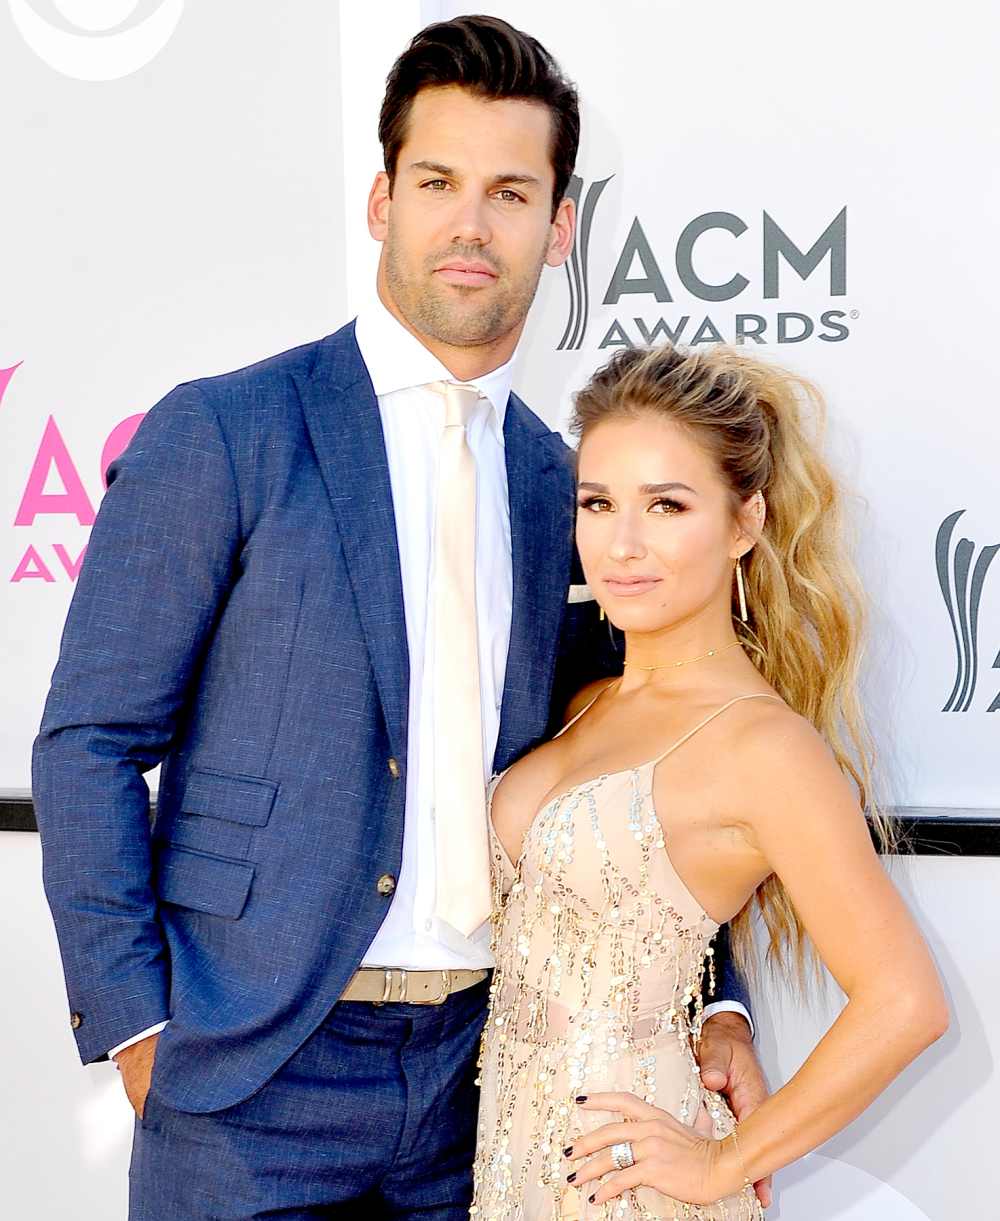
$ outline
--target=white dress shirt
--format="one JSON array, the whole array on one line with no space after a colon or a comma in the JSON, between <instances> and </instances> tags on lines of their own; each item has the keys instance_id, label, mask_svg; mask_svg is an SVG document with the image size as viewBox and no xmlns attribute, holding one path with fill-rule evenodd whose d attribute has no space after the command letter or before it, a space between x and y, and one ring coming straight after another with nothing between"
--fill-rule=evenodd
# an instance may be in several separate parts
<instances>
[{"instance_id":1,"label":"white dress shirt","mask_svg":"<svg viewBox=\"0 0 1000 1221\"><path fill-rule=\"evenodd\" d=\"M488 923L466 938L436 919L436 855L434 809L433 621L429 613L430 578L433 571L438 458L444 422L444 398L427 383L456 379L377 299L358 315L356 337L378 400L388 460L401 571L410 670L405 807L402 863L389 911L363 960L363 965L419 970L491 967ZM511 533L503 429L512 378L513 359L495 371L469 381L482 395L468 426L467 439L477 465L476 518L476 611L479 654L484 785L490 776L499 730L500 712L511 627L512 589Z\"/></svg>"},{"instance_id":2,"label":"white dress shirt","mask_svg":"<svg viewBox=\"0 0 1000 1221\"><path fill-rule=\"evenodd\" d=\"M376 298L358 314L355 336L376 393L387 453L401 571L409 662L408 738L402 863L389 910L361 965L421 970L492 967L488 922L467 938L435 919L436 858L433 804L433 625L428 614L433 552L438 453L444 419L444 399L428 383L456 379ZM489 779L497 741L512 614L512 569L510 519L503 428L512 380L514 356L504 366L470 381L483 396L468 428L468 442L477 464L476 596L482 714L484 783ZM161 1022L114 1048L111 1055L165 1028ZM705 1017L725 1009L749 1016L737 1003L723 1002L706 1006Z\"/></svg>"}]
</instances>

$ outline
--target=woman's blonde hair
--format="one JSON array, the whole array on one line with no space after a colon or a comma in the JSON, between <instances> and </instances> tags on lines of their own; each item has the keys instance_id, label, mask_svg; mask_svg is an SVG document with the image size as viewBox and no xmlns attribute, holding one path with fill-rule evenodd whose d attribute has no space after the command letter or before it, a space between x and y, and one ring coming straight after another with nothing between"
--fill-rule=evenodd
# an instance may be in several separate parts
<instances>
[{"instance_id":1,"label":"woman's blonde hair","mask_svg":"<svg viewBox=\"0 0 1000 1221\"><path fill-rule=\"evenodd\" d=\"M889 852L897 846L894 826L872 801L873 750L856 693L864 610L860 585L846 551L839 491L817 443L826 410L820 393L807 379L723 345L688 352L669 344L651 349L621 349L576 396L571 431L582 440L596 425L609 419L657 415L682 426L714 457L731 494L734 514L758 491L765 497L766 518L761 537L742 559L749 619L741 621L734 591L733 621L736 632L759 672L794 710L808 720L827 741L841 769L855 782L862 806L867 806L880 851ZM760 885L754 898L769 934L768 959L791 977L805 981L806 933L781 882L773 874ZM754 899L731 921L733 951L743 968L752 967L751 936Z\"/></svg>"}]
</instances>

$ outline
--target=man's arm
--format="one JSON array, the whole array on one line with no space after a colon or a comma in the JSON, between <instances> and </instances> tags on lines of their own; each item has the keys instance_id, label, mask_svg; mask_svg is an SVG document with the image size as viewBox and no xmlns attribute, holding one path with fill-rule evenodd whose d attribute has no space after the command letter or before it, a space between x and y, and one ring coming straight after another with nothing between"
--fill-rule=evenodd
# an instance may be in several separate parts
<instances>
[{"instance_id":1,"label":"man's arm","mask_svg":"<svg viewBox=\"0 0 1000 1221\"><path fill-rule=\"evenodd\" d=\"M59 657L33 754L33 794L43 848L43 881L56 926L78 1048L84 1063L106 1058L108 1051L169 1017L169 968L153 890L148 788L143 777L169 750L190 684L232 578L241 532L232 466L221 428L196 387L183 385L150 411L129 447L109 470L109 488L94 526L65 627Z\"/></svg>"},{"instance_id":2,"label":"man's arm","mask_svg":"<svg viewBox=\"0 0 1000 1221\"><path fill-rule=\"evenodd\" d=\"M708 977L703 983L703 994L708 998L704 1011L705 1019L722 1012L736 1012L745 1019L752 1036L753 1028L749 991L746 981L736 965L731 952L729 925L722 925L713 942L715 986L714 991L708 989Z\"/></svg>"},{"instance_id":3,"label":"man's arm","mask_svg":"<svg viewBox=\"0 0 1000 1221\"><path fill-rule=\"evenodd\" d=\"M115 1061L120 1053L152 1036L160 1034L167 1025L167 1021L162 1021L134 1035L108 1050L108 1057Z\"/></svg>"}]
</instances>

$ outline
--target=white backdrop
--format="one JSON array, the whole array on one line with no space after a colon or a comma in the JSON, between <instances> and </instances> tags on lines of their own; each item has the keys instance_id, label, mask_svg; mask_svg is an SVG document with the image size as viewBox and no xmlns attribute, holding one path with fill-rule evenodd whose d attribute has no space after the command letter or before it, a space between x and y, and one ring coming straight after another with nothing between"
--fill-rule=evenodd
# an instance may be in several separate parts
<instances>
[{"instance_id":1,"label":"white backdrop","mask_svg":"<svg viewBox=\"0 0 1000 1221\"><path fill-rule=\"evenodd\" d=\"M540 36L579 84L584 104L581 203L593 202L584 277L548 270L522 348L517 388L553 424L565 421L570 393L621 343L674 334L689 342L761 333L754 350L813 375L831 399L831 446L858 498L859 555L876 610L867 703L884 753L891 803L921 807L998 808L1000 789L992 764L1000 692L1000 521L990 475L1000 439L989 339L1000 321L995 234L1000 184L993 144L1000 113L994 70L1000 18L988 0L957 0L946 23L852 0L832 13L781 0L761 14L727 0L705 21L681 4L581 0L570 8L521 2L486 6ZM67 35L67 15L126 19L126 34L173 6L153 0L0 0L0 75L7 188L0 199L6 239L0 310L0 596L5 632L0 713L0 790L27 790L29 753L72 584L103 487L101 469L129 435L129 424L178 380L231 368L334 329L370 290L377 250L363 228L364 199L380 157L374 129L386 71L408 36L427 20L452 15L458 5L399 0L375 13L364 5L338 7L318 0L293 6L184 3L172 36L148 64L117 80L77 80L65 71L108 72L112 35ZM68 40L58 54L23 21L25 11L48 17ZM961 512L939 546L949 595L943 597L935 554L940 526ZM704 299L739 275L728 300ZM32 51L13 20L16 14L40 51ZM802 258L822 236L815 267Z\"/></svg>"},{"instance_id":2,"label":"white backdrop","mask_svg":"<svg viewBox=\"0 0 1000 1221\"><path fill-rule=\"evenodd\" d=\"M945 567L952 572L961 538L969 539L968 590L951 601L972 613L972 577L983 549L1000 542L995 476L1000 430L992 338L1000 327L997 226L1000 209L1000 165L994 151L1000 116L996 63L1000 45L1000 13L988 0L961 0L944 10L849 0L835 7L778 0L759 8L724 0L710 9L659 0L579 0L570 7L519 0L483 6L540 38L580 87L584 130L577 168L584 201L594 184L610 178L594 206L589 245L589 316L581 347L560 350L571 308L567 274L547 272L529 326L517 388L553 424L566 420L571 392L623 342L641 343L662 322L684 341L736 340L738 315L746 333L764 322L763 343L748 346L816 379L831 405L831 444L848 484L858 495L859 558L876 610L867 703L883 753L891 803L925 807L1000 807L996 744L1000 718L1000 566L987 551L976 641L963 639L962 657L978 656L977 682L966 712L942 712L956 678L958 656L935 565L935 540L942 521L960 509ZM777 257L777 297L765 297L765 213L804 254L846 208L846 236L803 282L785 257ZM742 234L712 227L693 240L690 269L706 284L722 285L741 274L747 286L729 300L709 301L686 286L677 250L688 224L713 213ZM345 80L345 112L359 130L374 130L362 98ZM637 219L649 252L629 262L626 243ZM468 11L458 3L423 4L427 20ZM624 251L622 274L632 290L604 305ZM671 302L638 289L658 271ZM778 342L782 313L788 339L815 328L802 342ZM844 284L835 283L830 262L840 257ZM383 43L386 66L397 48Z\"/></svg>"},{"instance_id":3,"label":"white backdrop","mask_svg":"<svg viewBox=\"0 0 1000 1221\"><path fill-rule=\"evenodd\" d=\"M0 614L5 627L0 644L0 791L28 791L30 754L72 589L72 577L103 489L102 454L110 434L182 380L232 369L330 332L345 320L342 155L337 7L321 1L285 6L226 0L187 3L166 47L130 75L107 81L79 80L53 68L20 37L12 16L26 5L0 0L0 129L3 139L3 275L0 281L0 370L17 366L0 395ZM165 7L161 0L33 0L31 8L61 31L74 28L63 13L93 20L102 12L125 19L126 33ZM108 53L102 36L77 32L68 50L75 71L97 72Z\"/></svg>"},{"instance_id":4,"label":"white backdrop","mask_svg":"<svg viewBox=\"0 0 1000 1221\"><path fill-rule=\"evenodd\" d=\"M580 201L592 201L589 241L578 246L579 275L547 271L522 350L516 389L553 424L564 421L571 391L620 343L673 332L686 342L761 332L759 351L815 376L831 399L831 445L859 500L860 560L877 609L867 696L896 805L998 808L995 757L1000 637L1000 520L993 491L998 435L990 344L997 322L996 11L986 0L959 0L930 20L922 9L845 3L833 9L778 0L757 10L725 0L708 11L674 2L569 5L486 5L541 38L579 83L584 103ZM0 283L0 610L4 622L0 708L0 791L27 791L28 759L77 565L103 488L101 470L141 413L177 381L238 366L335 329L369 292L377 251L364 230L364 200L380 158L374 127L386 70L411 33L457 6L402 0L379 7L311 0L283 6L216 0L0 0L3 279ZM913 900L941 961L958 1018L951 1033L861 1123L785 1178L776 1213L783 1221L951 1221L956 1214L995 1216L1000 1174L983 1145L994 1123L998 959L977 949L997 944L997 861L912 861ZM123 1216L129 1120L112 1068L79 1069L69 1033L55 947L40 891L35 836L0 835L0 886L5 908L0 966L14 1001L0 1008L9 1087L0 1106L0 1209L16 1217L113 1221ZM777 1082L805 1056L823 1021L771 997L759 1014L763 1053ZM831 247L808 273L810 247L826 232ZM740 274L733 297L711 292Z\"/></svg>"}]
</instances>

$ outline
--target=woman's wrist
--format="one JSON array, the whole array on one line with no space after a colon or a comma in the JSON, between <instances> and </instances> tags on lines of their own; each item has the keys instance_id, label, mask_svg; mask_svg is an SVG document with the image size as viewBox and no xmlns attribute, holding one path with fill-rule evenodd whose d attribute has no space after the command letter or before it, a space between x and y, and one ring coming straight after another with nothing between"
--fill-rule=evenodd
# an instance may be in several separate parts
<instances>
[{"instance_id":1,"label":"woman's wrist","mask_svg":"<svg viewBox=\"0 0 1000 1221\"><path fill-rule=\"evenodd\" d=\"M711 1196L713 1202L736 1194L748 1186L752 1186L741 1152L738 1135L735 1128L732 1133L722 1139L709 1141L711 1162L709 1177Z\"/></svg>"}]
</instances>

